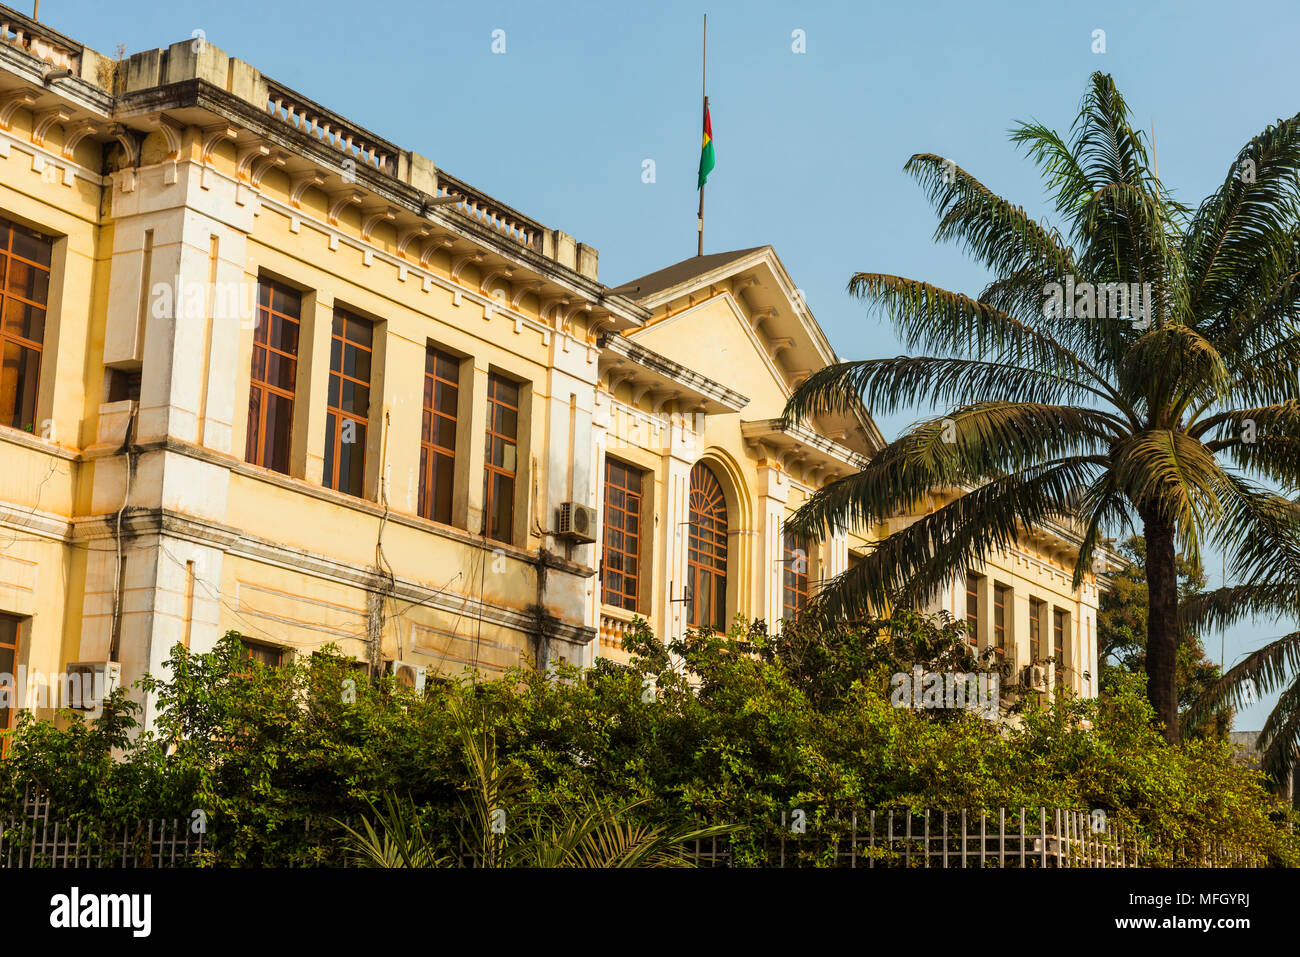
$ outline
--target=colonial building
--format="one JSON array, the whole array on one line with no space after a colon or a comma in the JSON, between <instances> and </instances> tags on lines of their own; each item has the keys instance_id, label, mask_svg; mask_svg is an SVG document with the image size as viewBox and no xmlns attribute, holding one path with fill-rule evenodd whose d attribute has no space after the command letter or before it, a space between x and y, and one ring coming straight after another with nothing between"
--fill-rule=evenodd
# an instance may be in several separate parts
<instances>
[{"instance_id":1,"label":"colonial building","mask_svg":"<svg viewBox=\"0 0 1300 957\"><path fill-rule=\"evenodd\" d=\"M693 258L613 288L598 280L596 250L537 222L197 38L115 61L4 7L0 11L0 673L61 673L74 663L117 663L124 684L160 669L174 644L207 650L228 629L244 634L251 654L271 662L333 642L360 661L454 672L622 655L618 640L636 614L666 637L693 626L724 627L738 614L777 624L897 523L808 547L784 534L783 521L815 489L862 466L884 441L868 416L826 417L788 428L778 418L792 387L836 356L771 246ZM1070 590L1075 538L1067 528L1042 528L1034 541L954 585L938 605L975 622L979 645L998 647L1019 665L1056 659L1058 679L1083 695L1094 692L1096 581Z\"/></svg>"}]
</instances>

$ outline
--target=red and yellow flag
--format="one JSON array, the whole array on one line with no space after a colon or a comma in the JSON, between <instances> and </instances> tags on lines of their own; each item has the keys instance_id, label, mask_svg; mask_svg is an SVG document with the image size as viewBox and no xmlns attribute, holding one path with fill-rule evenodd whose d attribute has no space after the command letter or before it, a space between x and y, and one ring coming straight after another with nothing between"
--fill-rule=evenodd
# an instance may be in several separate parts
<instances>
[{"instance_id":1,"label":"red and yellow flag","mask_svg":"<svg viewBox=\"0 0 1300 957\"><path fill-rule=\"evenodd\" d=\"M709 110L706 103L704 113L702 152L700 162L697 189L701 189L705 183L709 174L715 166L715 155Z\"/></svg>"}]
</instances>

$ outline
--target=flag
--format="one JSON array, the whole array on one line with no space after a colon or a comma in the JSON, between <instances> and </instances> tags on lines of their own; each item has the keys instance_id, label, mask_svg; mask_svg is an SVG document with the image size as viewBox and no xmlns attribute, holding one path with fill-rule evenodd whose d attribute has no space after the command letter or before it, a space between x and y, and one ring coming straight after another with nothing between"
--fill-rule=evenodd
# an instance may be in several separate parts
<instances>
[{"instance_id":1,"label":"flag","mask_svg":"<svg viewBox=\"0 0 1300 957\"><path fill-rule=\"evenodd\" d=\"M705 183L709 174L715 166L715 157L709 110L706 103L704 115L703 138L697 189L701 189Z\"/></svg>"}]
</instances>

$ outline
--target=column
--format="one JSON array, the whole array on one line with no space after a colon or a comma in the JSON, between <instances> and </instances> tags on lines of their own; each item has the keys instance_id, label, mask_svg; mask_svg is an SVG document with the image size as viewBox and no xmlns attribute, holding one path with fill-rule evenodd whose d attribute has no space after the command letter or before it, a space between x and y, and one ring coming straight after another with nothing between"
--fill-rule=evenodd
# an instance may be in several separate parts
<instances>
[{"instance_id":1,"label":"column","mask_svg":"<svg viewBox=\"0 0 1300 957\"><path fill-rule=\"evenodd\" d=\"M760 465L757 471L757 503L756 516L761 525L757 574L760 584L756 591L757 605L761 615L768 624L769 630L774 630L783 614L783 595L784 567L783 530L789 492L789 477L774 463Z\"/></svg>"}]
</instances>

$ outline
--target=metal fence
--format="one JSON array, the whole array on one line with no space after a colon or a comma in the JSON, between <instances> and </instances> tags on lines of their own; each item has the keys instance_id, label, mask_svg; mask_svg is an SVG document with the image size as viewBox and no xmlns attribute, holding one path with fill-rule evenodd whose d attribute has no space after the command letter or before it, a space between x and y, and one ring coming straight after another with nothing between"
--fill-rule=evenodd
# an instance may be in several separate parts
<instances>
[{"instance_id":1,"label":"metal fence","mask_svg":"<svg viewBox=\"0 0 1300 957\"><path fill-rule=\"evenodd\" d=\"M798 809L780 814L780 827L769 830L747 845L741 837L734 848L724 839L703 839L687 845L687 858L697 867L757 866L761 867L1068 868L1114 868L1143 867L1158 863L1203 867L1249 867L1254 863L1242 853L1218 847L1185 848L1175 855L1130 836L1112 819L1099 819L1094 812L1066 809L1000 809L996 812L928 810L913 814L910 810L857 810L813 816Z\"/></svg>"},{"instance_id":2,"label":"metal fence","mask_svg":"<svg viewBox=\"0 0 1300 957\"><path fill-rule=\"evenodd\" d=\"M684 847L686 859L696 867L999 868L1120 868L1150 866L1155 863L1205 867L1248 867L1255 863L1239 852L1214 847L1183 849L1177 854L1164 853L1125 833L1114 820L1099 820L1093 812L1065 809L1000 809L996 811L820 810L793 809L731 841L723 836L689 842ZM52 818L49 798L26 800L21 814L0 818L0 867L181 867L199 864L205 838L181 818L147 820L106 829L83 823L69 825ZM472 865L472 857L459 834L453 856L462 866ZM322 850L339 836L332 831L311 834ZM317 866L322 857L293 862L289 866Z\"/></svg>"},{"instance_id":3,"label":"metal fence","mask_svg":"<svg viewBox=\"0 0 1300 957\"><path fill-rule=\"evenodd\" d=\"M47 796L29 796L25 799L21 814L0 817L0 867L11 868L51 867L55 868L110 867L138 868L188 866L203 848L204 834L193 832L190 821L177 818L148 820L107 828L89 822L67 823L51 817L51 803Z\"/></svg>"}]
</instances>

